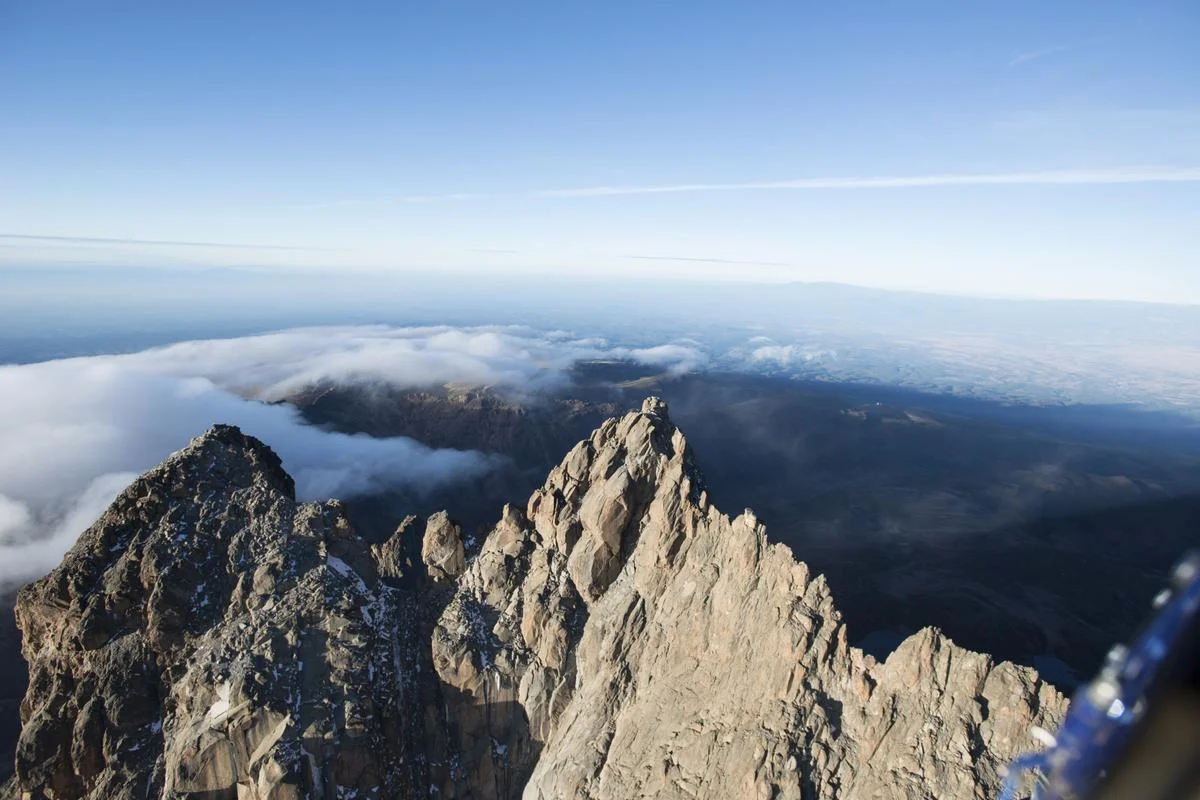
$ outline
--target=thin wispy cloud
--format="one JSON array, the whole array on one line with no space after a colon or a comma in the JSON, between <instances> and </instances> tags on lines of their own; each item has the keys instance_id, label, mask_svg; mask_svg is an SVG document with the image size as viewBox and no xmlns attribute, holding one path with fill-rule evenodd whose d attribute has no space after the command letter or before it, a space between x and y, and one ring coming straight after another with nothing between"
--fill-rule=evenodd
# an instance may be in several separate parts
<instances>
[{"instance_id":1,"label":"thin wispy cloud","mask_svg":"<svg viewBox=\"0 0 1200 800\"><path fill-rule=\"evenodd\" d=\"M621 258L636 260L661 261L733 265L764 266L792 266L786 262L741 260L735 259L653 255L626 255Z\"/></svg>"},{"instance_id":2,"label":"thin wispy cloud","mask_svg":"<svg viewBox=\"0 0 1200 800\"><path fill-rule=\"evenodd\" d=\"M1011 59L1006 65L1010 68L1015 67L1092 44L1097 44L1107 40L1108 36L1101 36L1082 41L1059 44L1036 50L1023 52Z\"/></svg>"},{"instance_id":3,"label":"thin wispy cloud","mask_svg":"<svg viewBox=\"0 0 1200 800\"><path fill-rule=\"evenodd\" d=\"M606 186L538 191L533 196L549 198L572 198L623 195L772 190L850 190L1002 185L1074 185L1200 182L1200 167L1129 167L1123 168L990 173L948 173L925 175L886 177L843 177L733 183L701 183L648 186Z\"/></svg>"},{"instance_id":4,"label":"thin wispy cloud","mask_svg":"<svg viewBox=\"0 0 1200 800\"><path fill-rule=\"evenodd\" d=\"M1014 67L1073 49L1078 45L1072 44L1062 44L1034 51L1030 51L1019 54L1008 62L1005 66Z\"/></svg>"},{"instance_id":5,"label":"thin wispy cloud","mask_svg":"<svg viewBox=\"0 0 1200 800\"><path fill-rule=\"evenodd\" d=\"M1200 183L1200 167L1158 166L1132 166L1092 169L961 173L939 173L923 175L818 177L794 179L720 183L689 183L650 185L615 185L546 189L512 193L456 193L405 196L386 201L365 201L358 204L381 206L441 202L558 199L573 199L594 197L763 191L880 190L942 187L1111 185L1160 183Z\"/></svg>"},{"instance_id":6,"label":"thin wispy cloud","mask_svg":"<svg viewBox=\"0 0 1200 800\"><path fill-rule=\"evenodd\" d=\"M0 233L0 240L39 242L56 242L78 244L125 245L142 245L159 246L267 250L292 251L331 251L331 248L215 242L105 237L94 237L59 235L45 235Z\"/></svg>"}]
</instances>

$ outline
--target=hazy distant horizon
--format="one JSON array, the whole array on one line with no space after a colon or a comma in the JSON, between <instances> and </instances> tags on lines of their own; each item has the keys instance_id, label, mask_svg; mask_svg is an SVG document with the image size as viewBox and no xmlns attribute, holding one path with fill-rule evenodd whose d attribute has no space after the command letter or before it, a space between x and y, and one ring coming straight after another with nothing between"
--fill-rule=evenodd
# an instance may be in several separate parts
<instances>
[{"instance_id":1,"label":"hazy distant horizon","mask_svg":"<svg viewBox=\"0 0 1200 800\"><path fill-rule=\"evenodd\" d=\"M395 281L410 278L451 283L466 278L481 278L515 282L533 281L561 285L589 285L610 283L612 279L599 274L512 268L503 271L483 266L451 268L398 267L394 268L351 266L332 267L303 265L211 264L203 262L166 264L108 263L60 261L33 263L6 260L0 252L0 282L15 275L52 278L61 274L105 275L160 275L164 277L204 274L238 274L277 278L363 278ZM838 280L807 280L787 278L759 278L730 275L725 276L652 275L639 279L639 284L721 286L830 286L900 295L923 295L956 299L1007 302L1110 304L1140 306L1200 307L1200 297L1171 297L1156 299L1098 296L1057 296L909 288L901 285L862 283ZM704 262L708 259L665 259Z\"/></svg>"},{"instance_id":2,"label":"hazy distant horizon","mask_svg":"<svg viewBox=\"0 0 1200 800\"><path fill-rule=\"evenodd\" d=\"M0 363L22 364L74 357L136 352L186 341L239 338L295 329L347 326L509 328L607 340L610 344L642 349L682 344L703 351L707 368L787 374L802 378L898 387L1018 403L1085 404L1134 404L1200 419L1200 307L1120 301L1018 300L874 289L834 283L758 283L648 278L638 281L476 274L469 278L430 272L307 272L272 269L134 269L8 270L5 293L0 293Z\"/></svg>"}]
</instances>

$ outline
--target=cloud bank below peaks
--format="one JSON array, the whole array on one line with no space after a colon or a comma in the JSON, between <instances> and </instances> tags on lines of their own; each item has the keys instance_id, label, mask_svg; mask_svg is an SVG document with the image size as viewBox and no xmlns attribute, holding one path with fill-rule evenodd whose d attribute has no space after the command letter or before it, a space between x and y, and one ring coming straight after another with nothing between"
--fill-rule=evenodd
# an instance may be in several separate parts
<instances>
[{"instance_id":1,"label":"cloud bank below peaks","mask_svg":"<svg viewBox=\"0 0 1200 800\"><path fill-rule=\"evenodd\" d=\"M565 332L541 333L518 327L484 327L480 328L356 326L297 329L244 338L186 342L115 359L128 359L145 369L162 374L205 377L223 388L251 398L269 401L284 400L302 389L323 384L384 383L401 389L452 384L490 386L532 392L553 388L567 382L567 371L578 360L597 358L622 358L682 372L706 364L707 356L696 346L673 344L644 348L612 347L603 339L577 339Z\"/></svg>"},{"instance_id":2,"label":"cloud bank below peaks","mask_svg":"<svg viewBox=\"0 0 1200 800\"><path fill-rule=\"evenodd\" d=\"M216 422L236 425L276 449L295 481L302 501L370 494L396 487L421 492L486 473L498 464L498 457L476 452L434 449L404 437L382 439L330 432L305 424L295 409L277 402L306 387L328 383L384 383L401 388L448 384L491 385L528 393L565 382L568 368L581 358L626 358L682 372L705 362L699 349L678 344L644 349L612 348L603 340L578 340L565 333L539 334L516 328L396 328L374 326L301 329L236 339L186 342L133 354L66 359L27 365L0 367L0 590L51 570L78 536L137 475L150 468Z\"/></svg>"}]
</instances>

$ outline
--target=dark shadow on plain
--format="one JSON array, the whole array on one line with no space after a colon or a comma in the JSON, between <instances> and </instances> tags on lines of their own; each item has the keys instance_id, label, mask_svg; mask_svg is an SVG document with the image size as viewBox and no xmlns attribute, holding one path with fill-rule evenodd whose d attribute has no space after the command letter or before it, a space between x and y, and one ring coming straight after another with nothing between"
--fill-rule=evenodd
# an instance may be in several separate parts
<instances>
[{"instance_id":1,"label":"dark shadow on plain","mask_svg":"<svg viewBox=\"0 0 1200 800\"><path fill-rule=\"evenodd\" d=\"M20 631L16 626L14 610L16 600L15 593L0 595L0 784L14 773L15 748L20 731L19 707L28 683L28 669L20 651Z\"/></svg>"}]
</instances>

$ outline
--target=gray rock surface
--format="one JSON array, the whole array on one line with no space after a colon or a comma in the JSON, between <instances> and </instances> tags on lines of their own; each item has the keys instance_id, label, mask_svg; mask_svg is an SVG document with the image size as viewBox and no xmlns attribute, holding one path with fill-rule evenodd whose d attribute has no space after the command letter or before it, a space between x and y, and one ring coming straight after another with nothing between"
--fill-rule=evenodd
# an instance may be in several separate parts
<instances>
[{"instance_id":1,"label":"gray rock surface","mask_svg":"<svg viewBox=\"0 0 1200 800\"><path fill-rule=\"evenodd\" d=\"M425 791L418 756L405 747L419 738L402 735L414 702L412 605L382 580L368 549L352 532L339 503L297 505L290 480L272 451L232 428L218 426L133 484L81 538L57 570L21 591L16 610L31 674L17 756L17 777L25 796L54 798L407 796Z\"/></svg>"},{"instance_id":2,"label":"gray rock surface","mask_svg":"<svg viewBox=\"0 0 1200 800\"><path fill-rule=\"evenodd\" d=\"M422 540L421 559L430 577L437 583L451 584L461 575L466 566L463 533L461 526L450 519L446 512L440 512L428 518Z\"/></svg>"},{"instance_id":3,"label":"gray rock surface","mask_svg":"<svg viewBox=\"0 0 1200 800\"><path fill-rule=\"evenodd\" d=\"M607 422L569 453L522 509L509 506L468 563L461 532L445 515L406 520L391 539L371 549L353 532L339 503L299 505L277 458L266 446L220 425L138 480L81 538L58 569L19 594L17 614L31 671L17 761L19 795L26 798L573 797L984 798L995 792L1000 765L1030 746L1029 726L1055 727L1067 701L1032 671L961 649L931 628L910 637L882 664L852 647L826 585L782 545L772 544L750 510L732 520L708 503L689 445L653 397L639 411Z\"/></svg>"},{"instance_id":4,"label":"gray rock surface","mask_svg":"<svg viewBox=\"0 0 1200 800\"><path fill-rule=\"evenodd\" d=\"M468 569L434 634L434 660L441 678L485 707L496 702L521 706L526 727L502 720L480 728L462 719L459 749L476 785L486 785L497 769L506 769L527 798L734 797L986 797L996 790L999 766L1028 746L1030 725L1055 726L1066 706L1063 697L1031 671L963 650L929 628L910 638L882 665L847 644L846 631L825 583L781 545L772 545L750 510L733 520L709 505L684 436L670 424L664 404L651 398L638 413L608 422L571 452L522 512L510 508Z\"/></svg>"}]
</instances>

